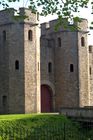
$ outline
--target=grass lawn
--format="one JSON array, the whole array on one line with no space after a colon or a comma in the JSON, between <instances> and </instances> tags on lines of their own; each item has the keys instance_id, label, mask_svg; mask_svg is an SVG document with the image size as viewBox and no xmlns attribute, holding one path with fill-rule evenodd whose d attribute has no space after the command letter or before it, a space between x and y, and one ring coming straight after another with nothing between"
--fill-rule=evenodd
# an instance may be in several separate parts
<instances>
[{"instance_id":1,"label":"grass lawn","mask_svg":"<svg viewBox=\"0 0 93 140\"><path fill-rule=\"evenodd\" d=\"M52 114L23 114L21 115L0 115L0 128L5 128L5 129L10 127L13 128L21 128L19 129L23 128L27 128L28 129L34 127L48 126L53 125L58 125L56 124L60 125L64 123L70 123L71 125L71 121L66 118L65 116Z\"/></svg>"},{"instance_id":2,"label":"grass lawn","mask_svg":"<svg viewBox=\"0 0 93 140\"><path fill-rule=\"evenodd\" d=\"M81 140L87 140L84 138L86 137L82 135L79 130L79 126L80 125L74 124L68 119L65 116L53 114L26 114L24 115L1 115L0 118L0 140L10 140L10 136L11 137L15 138L12 140L60 140L64 139L64 135L66 136L67 140L80 140L80 138L82 138Z\"/></svg>"}]
</instances>

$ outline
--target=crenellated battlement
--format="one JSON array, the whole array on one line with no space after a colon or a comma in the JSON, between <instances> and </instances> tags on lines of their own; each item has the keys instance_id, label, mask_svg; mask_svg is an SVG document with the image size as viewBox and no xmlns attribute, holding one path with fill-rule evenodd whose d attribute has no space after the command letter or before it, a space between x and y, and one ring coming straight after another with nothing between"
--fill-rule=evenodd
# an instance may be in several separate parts
<instances>
[{"instance_id":1,"label":"crenellated battlement","mask_svg":"<svg viewBox=\"0 0 93 140\"><path fill-rule=\"evenodd\" d=\"M17 11L15 9L11 8L7 9L0 11L0 25L3 25L11 23L15 23L17 19L17 23L18 21L22 22L25 21L23 22L34 23L38 23L38 17L37 13L34 13L30 10L26 8L19 8L19 12L17 15ZM26 17L26 18L23 17L27 16Z\"/></svg>"},{"instance_id":2,"label":"crenellated battlement","mask_svg":"<svg viewBox=\"0 0 93 140\"><path fill-rule=\"evenodd\" d=\"M75 22L74 24L70 24L65 18L64 20L66 21L63 21L68 23L68 27L69 28L65 29L64 28L61 24L61 26L59 26L58 32L65 31L72 31L68 29L70 28L69 27L74 25L75 24L79 27L81 31L85 31L86 32L88 28L88 23L87 19L85 19L81 18L81 22L76 22L78 23ZM46 35L48 33L52 33L56 31L54 29L58 22L57 18L56 20L54 20L44 23L41 24L41 35Z\"/></svg>"},{"instance_id":3,"label":"crenellated battlement","mask_svg":"<svg viewBox=\"0 0 93 140\"><path fill-rule=\"evenodd\" d=\"M0 11L0 25L10 23L8 22L13 22L13 18L15 11L12 7L11 9L7 9Z\"/></svg>"}]
</instances>

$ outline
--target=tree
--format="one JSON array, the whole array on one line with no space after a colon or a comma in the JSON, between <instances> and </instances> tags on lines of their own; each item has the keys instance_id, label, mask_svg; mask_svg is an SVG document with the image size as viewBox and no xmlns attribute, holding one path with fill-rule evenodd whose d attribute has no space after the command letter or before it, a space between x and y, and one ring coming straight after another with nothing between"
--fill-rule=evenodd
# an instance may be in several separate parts
<instances>
[{"instance_id":1,"label":"tree","mask_svg":"<svg viewBox=\"0 0 93 140\"><path fill-rule=\"evenodd\" d=\"M75 22L80 21L80 18L79 17L75 17L74 18L73 13L75 13L79 12L80 8L88 8L88 3L92 0L25 0L23 1L27 3L27 2L31 3L29 4L29 8L34 12L39 12L40 15L45 16L49 15L50 14L57 14L58 16L59 21L58 24L61 25L59 24L64 24L64 26L66 26L62 19L65 18L69 20L73 20L73 18ZM0 3L5 8L9 7L10 6L6 3L8 2L12 2L21 1L19 0L2 0ZM93 2L91 2L92 7L93 9Z\"/></svg>"},{"instance_id":2,"label":"tree","mask_svg":"<svg viewBox=\"0 0 93 140\"><path fill-rule=\"evenodd\" d=\"M73 16L73 12L79 12L79 9L82 8L87 8L88 6L88 4L90 0L23 0L25 1L30 2L29 8L30 8L34 11L38 11L41 15L46 16L49 14L58 14L56 15L64 17L68 18L71 18ZM3 5L4 9L5 8L10 6L6 3L8 2L12 2L21 1L19 0L1 0L0 4ZM93 2L90 3L93 5Z\"/></svg>"}]
</instances>

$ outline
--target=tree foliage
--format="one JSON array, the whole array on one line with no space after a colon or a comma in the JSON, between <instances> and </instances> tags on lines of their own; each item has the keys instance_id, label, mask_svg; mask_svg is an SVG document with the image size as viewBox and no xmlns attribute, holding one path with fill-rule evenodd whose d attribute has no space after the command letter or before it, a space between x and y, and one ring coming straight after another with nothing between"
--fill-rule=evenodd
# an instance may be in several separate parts
<instances>
[{"instance_id":1,"label":"tree foliage","mask_svg":"<svg viewBox=\"0 0 93 140\"><path fill-rule=\"evenodd\" d=\"M9 6L8 2L12 2L21 1L19 0L0 0L0 5L4 7L2 8L8 8Z\"/></svg>"},{"instance_id":2,"label":"tree foliage","mask_svg":"<svg viewBox=\"0 0 93 140\"><path fill-rule=\"evenodd\" d=\"M33 0L30 0L30 5L29 7L37 11L41 6L41 10L40 14L45 16L49 14L54 14L54 13L58 15L58 16L62 15L61 16L69 18L70 17L74 14L71 13L75 12L79 12L79 8L81 7L82 8L87 8L87 3L88 5L89 0L35 0L37 1Z\"/></svg>"},{"instance_id":3,"label":"tree foliage","mask_svg":"<svg viewBox=\"0 0 93 140\"><path fill-rule=\"evenodd\" d=\"M46 16L49 14L57 14L58 16L62 15L61 16L69 18L70 17L73 15L73 12L79 12L79 9L82 8L87 8L88 4L90 0L24 0L25 3L25 1L30 2L29 8L30 8L34 11L38 11L41 15ZM20 0L1 0L0 3L2 5L5 7L6 7L10 6L6 3L8 2L13 2L22 1ZM91 2L91 3L93 7L93 2Z\"/></svg>"}]
</instances>

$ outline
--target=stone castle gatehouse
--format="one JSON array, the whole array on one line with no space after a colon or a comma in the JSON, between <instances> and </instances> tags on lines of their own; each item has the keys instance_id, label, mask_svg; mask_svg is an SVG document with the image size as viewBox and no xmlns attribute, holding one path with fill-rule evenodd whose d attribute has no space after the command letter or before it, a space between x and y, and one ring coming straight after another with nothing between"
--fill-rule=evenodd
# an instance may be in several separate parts
<instances>
[{"instance_id":1,"label":"stone castle gatehouse","mask_svg":"<svg viewBox=\"0 0 93 140\"><path fill-rule=\"evenodd\" d=\"M14 13L14 9L0 11L0 114L15 113L21 113L44 112L52 112L59 111L60 107L76 107L93 106L93 77L92 79L93 73L93 55L92 46L88 46L87 42L88 24L87 19L82 19L82 22L76 24L80 27L80 30L75 31L71 31L62 27L60 27L58 31L54 31L54 27L57 22L57 20L50 21L49 23L44 23L39 26L38 15L33 13L29 10L21 7L18 14L22 17L25 13L29 18L14 20L18 17ZM39 35L41 30L41 36Z\"/></svg>"}]
</instances>

